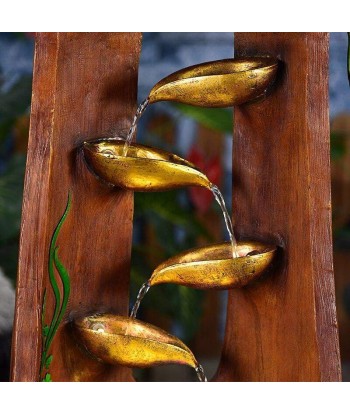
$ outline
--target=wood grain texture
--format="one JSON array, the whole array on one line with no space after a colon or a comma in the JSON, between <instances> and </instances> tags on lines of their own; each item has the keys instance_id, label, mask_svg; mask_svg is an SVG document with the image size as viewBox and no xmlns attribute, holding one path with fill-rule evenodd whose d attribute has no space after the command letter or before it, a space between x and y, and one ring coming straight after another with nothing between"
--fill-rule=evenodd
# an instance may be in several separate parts
<instances>
[{"instance_id":1,"label":"wood grain texture","mask_svg":"<svg viewBox=\"0 0 350 415\"><path fill-rule=\"evenodd\" d=\"M53 231L65 208L69 190L72 196L72 208L58 238L60 258L70 274L72 289L65 318L57 334L52 347L53 360L50 371L54 381L89 380L118 381L132 380L131 371L126 368L113 368L91 360L77 348L71 334L68 322L74 315L106 310L125 315L128 311L129 299L129 274L132 232L133 200L132 193L109 188L97 180L87 169L81 157L79 146L84 140L126 134L136 108L138 62L141 44L141 35L137 33L42 33L37 35L34 70L31 123L23 206L15 324L12 359L12 381L38 381L41 347L41 311L44 287L48 290L47 319L51 317L54 302L48 279L48 250Z\"/></svg>"},{"instance_id":2,"label":"wood grain texture","mask_svg":"<svg viewBox=\"0 0 350 415\"><path fill-rule=\"evenodd\" d=\"M278 57L281 61L279 78L272 93L265 100L236 108L233 159L233 212L239 237L251 237L278 244L281 248L278 262L274 270L251 286L231 291L229 295L226 332L221 363L216 380L225 381L339 381L341 377L333 276L331 220L328 94L328 33L235 33L235 55L239 57L269 55Z\"/></svg>"}]
</instances>

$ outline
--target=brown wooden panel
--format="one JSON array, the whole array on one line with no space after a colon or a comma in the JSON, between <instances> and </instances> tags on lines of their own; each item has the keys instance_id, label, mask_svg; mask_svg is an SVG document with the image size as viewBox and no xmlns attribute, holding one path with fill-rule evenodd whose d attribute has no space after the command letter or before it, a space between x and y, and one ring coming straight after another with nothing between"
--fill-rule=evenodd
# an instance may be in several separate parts
<instances>
[{"instance_id":1,"label":"brown wooden panel","mask_svg":"<svg viewBox=\"0 0 350 415\"><path fill-rule=\"evenodd\" d=\"M84 380L124 381L132 379L130 370L125 368L115 368L92 362L79 351L72 340L68 322L73 313L109 310L119 314L126 314L128 310L130 256L132 232L133 200L131 192L112 189L100 183L87 171L77 147L85 140L100 137L110 137L127 132L136 108L138 62L142 36L137 33L41 33L37 35L34 72L31 124L23 207L15 324L12 359L12 380L17 381L35 381L39 379L41 347L41 312L44 287L48 292L46 310L48 320L53 309L53 298L48 279L48 250L53 231L65 208L69 189L72 196L72 207L60 233L58 241L60 258L70 274L72 287L67 312L52 346L53 361L49 371L54 381ZM87 374L86 367L94 371L92 376Z\"/></svg>"},{"instance_id":2,"label":"brown wooden panel","mask_svg":"<svg viewBox=\"0 0 350 415\"><path fill-rule=\"evenodd\" d=\"M232 290L229 295L226 333L221 364L217 379L228 381L340 381L340 364L333 278L329 154L328 73L328 33L235 33L235 56L249 56L270 55L278 57L282 62L280 76L274 91L266 100L236 108L233 160L233 210L236 222L236 231L240 237L252 237L276 243L282 247L278 264L275 270L255 284L239 290Z\"/></svg>"}]
</instances>

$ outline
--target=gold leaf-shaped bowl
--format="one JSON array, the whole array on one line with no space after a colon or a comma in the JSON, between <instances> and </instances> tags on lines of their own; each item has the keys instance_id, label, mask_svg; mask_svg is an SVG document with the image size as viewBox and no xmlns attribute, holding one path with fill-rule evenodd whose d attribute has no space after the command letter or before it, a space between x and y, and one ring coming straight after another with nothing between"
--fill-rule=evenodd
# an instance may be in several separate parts
<instances>
[{"instance_id":1,"label":"gold leaf-shaped bowl","mask_svg":"<svg viewBox=\"0 0 350 415\"><path fill-rule=\"evenodd\" d=\"M199 289L227 289L244 286L260 276L268 267L271 263L276 253L276 246L263 244L258 242L239 242L237 248L238 257L233 258L231 243L225 243L213 245L187 251L171 258L159 265L153 273L149 281L150 286L166 283L171 283Z\"/></svg>"},{"instance_id":2,"label":"gold leaf-shaped bowl","mask_svg":"<svg viewBox=\"0 0 350 415\"><path fill-rule=\"evenodd\" d=\"M191 163L181 158L174 154L147 146L136 144L131 144L128 148L127 155L123 156L124 141L117 140L102 139L83 143L83 151L85 159L91 171L101 179L109 184L126 189L145 192L152 191L161 191L173 189L181 187L195 185L210 188L210 183L206 176Z\"/></svg>"},{"instance_id":3,"label":"gold leaf-shaped bowl","mask_svg":"<svg viewBox=\"0 0 350 415\"><path fill-rule=\"evenodd\" d=\"M115 365L116 364L139 368L171 363L186 365L197 369L198 364L190 349L179 339L152 325L133 318L120 316L111 314L98 314L77 319L74 322L74 326L78 339L92 357L109 364Z\"/></svg>"},{"instance_id":4,"label":"gold leaf-shaped bowl","mask_svg":"<svg viewBox=\"0 0 350 415\"><path fill-rule=\"evenodd\" d=\"M152 103L159 101L174 101L197 106L206 107L227 107L241 104L255 99L262 96L275 79L278 67L278 61L270 57L256 57L252 58L246 58L230 59L208 62L186 68L176 72L166 77L157 83L152 89L149 95L149 102Z\"/></svg>"}]
</instances>

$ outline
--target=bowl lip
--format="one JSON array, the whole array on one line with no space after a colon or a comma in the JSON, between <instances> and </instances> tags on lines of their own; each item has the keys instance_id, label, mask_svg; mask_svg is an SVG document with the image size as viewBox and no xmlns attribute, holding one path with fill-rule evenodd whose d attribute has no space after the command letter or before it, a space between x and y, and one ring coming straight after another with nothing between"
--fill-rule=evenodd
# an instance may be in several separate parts
<instances>
[{"instance_id":1,"label":"bowl lip","mask_svg":"<svg viewBox=\"0 0 350 415\"><path fill-rule=\"evenodd\" d=\"M102 332L98 332L94 330L84 327L82 328L78 327L78 330L82 330L88 333L94 334L98 334L100 336L120 336L124 338L137 339L153 343L162 344L166 344L179 349L186 351L187 349L182 347L174 341L174 344L170 341L162 341L158 338L154 337L150 334L149 333L144 337L135 335L128 333L115 332L115 333ZM184 344L181 340L182 339L176 339ZM170 336L170 333L166 335Z\"/></svg>"},{"instance_id":2,"label":"bowl lip","mask_svg":"<svg viewBox=\"0 0 350 415\"><path fill-rule=\"evenodd\" d=\"M120 323L122 324L135 323L140 326L149 331L146 337L129 334L126 327L126 333L118 332L113 333L103 332L99 332L88 327L77 324L77 321L74 321L74 323L76 330L81 331L82 330L89 333L96 334L103 336L120 336L135 339L140 339L145 340L150 342L167 344L185 351L190 351L193 356L193 354L186 344L182 340L170 333L169 333L163 329L152 324L129 316L124 316L118 315L111 313L97 313L92 315L88 315L84 317L79 318L78 321L91 317L98 316L104 316L117 317L121 320ZM162 341L158 338L152 335L151 331L158 331L160 335L164 335L169 341ZM173 341L174 343L170 342Z\"/></svg>"},{"instance_id":3,"label":"bowl lip","mask_svg":"<svg viewBox=\"0 0 350 415\"><path fill-rule=\"evenodd\" d=\"M205 175L199 168L192 163L174 153L171 153L165 150L159 150L156 148L142 144L134 143L130 143L130 147L142 148L147 150L149 149L155 152L159 151L159 153L162 157L162 153L171 155L176 157L179 162L162 159L150 158L146 157L115 155L117 156L100 153L94 153L98 156L108 159L112 160L121 161L133 160L165 163L177 166L181 166L192 169L200 173ZM87 150L88 151L93 152L84 144L96 144L100 142L112 141L116 141L119 146L124 146L125 140L121 138L115 139L117 138L109 139L102 138L90 141L83 141L83 151Z\"/></svg>"},{"instance_id":4,"label":"bowl lip","mask_svg":"<svg viewBox=\"0 0 350 415\"><path fill-rule=\"evenodd\" d=\"M203 260L199 260L188 262L178 262L164 266L163 268L161 263L154 271L150 277L149 282L151 282L155 275L162 272L162 271L180 267L186 267L199 265L204 266L209 264L236 263L241 263L256 258L265 256L273 254L277 251L278 247L277 245L260 242L256 241L247 240L245 241L238 241L238 247L240 244L255 243L260 243L266 246L265 252L258 253L247 257L247 255L234 258L223 258ZM199 250L203 249L219 247L225 245L230 245L232 242L225 242L225 243L209 245L198 249ZM183 254L189 253L195 250L191 249L176 256L177 258ZM171 259L170 257L168 261Z\"/></svg>"},{"instance_id":5,"label":"bowl lip","mask_svg":"<svg viewBox=\"0 0 350 415\"><path fill-rule=\"evenodd\" d=\"M242 57L223 59L199 63L200 64L193 65L186 67L174 72L163 78L154 85L151 90L150 95L157 90L167 85L170 85L177 82L193 80L197 79L215 77L233 75L241 74L258 70L265 69L273 68L277 68L279 63L279 59L271 56L259 56L255 57ZM222 66L230 64L239 63L244 62L256 62L261 64L252 68L236 71L228 71L223 73L201 74L182 77L179 78L178 75L182 74L187 71L190 71L194 69L204 67L213 64L222 65Z\"/></svg>"}]
</instances>

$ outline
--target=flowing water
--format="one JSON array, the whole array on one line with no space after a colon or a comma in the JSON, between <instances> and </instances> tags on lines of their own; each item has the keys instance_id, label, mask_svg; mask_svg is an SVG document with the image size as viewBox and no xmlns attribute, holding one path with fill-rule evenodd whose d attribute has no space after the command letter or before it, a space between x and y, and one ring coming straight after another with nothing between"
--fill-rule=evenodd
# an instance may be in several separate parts
<instances>
[{"instance_id":1,"label":"flowing water","mask_svg":"<svg viewBox=\"0 0 350 415\"><path fill-rule=\"evenodd\" d=\"M228 233L230 238L232 249L232 257L235 258L239 257L237 250L237 244L236 239L234 235L232 222L229 214L227 210L225 202L223 196L221 192L217 186L212 184L210 188L214 196L222 211ZM136 318L136 316L142 300L147 293L150 288L149 282L148 281L142 285L138 293L137 298L134 305L130 315L131 318Z\"/></svg>"},{"instance_id":2,"label":"flowing water","mask_svg":"<svg viewBox=\"0 0 350 415\"><path fill-rule=\"evenodd\" d=\"M207 379L205 375L203 367L199 364L198 365L195 369L197 376L199 380L199 381L203 382L207 382Z\"/></svg>"},{"instance_id":3,"label":"flowing water","mask_svg":"<svg viewBox=\"0 0 350 415\"><path fill-rule=\"evenodd\" d=\"M139 291L136 301L130 314L131 319L132 318L136 318L137 313L141 302L144 297L147 293L150 288L150 285L148 281L142 285ZM207 379L203 368L199 363L195 369L196 373L199 380L199 381L203 382L207 382Z\"/></svg>"},{"instance_id":4,"label":"flowing water","mask_svg":"<svg viewBox=\"0 0 350 415\"><path fill-rule=\"evenodd\" d=\"M137 127L138 122L143 113L146 109L149 103L149 99L148 98L142 102L137 109L126 139L123 150L123 157L127 156L128 149L131 143Z\"/></svg>"},{"instance_id":5,"label":"flowing water","mask_svg":"<svg viewBox=\"0 0 350 415\"><path fill-rule=\"evenodd\" d=\"M237 242L235 236L234 237L233 227L232 223L231 218L227 210L223 196L221 192L217 186L212 184L210 188L214 196L222 211L224 218L227 230L228 231L232 247L232 254L233 258L237 258L239 256L237 250Z\"/></svg>"},{"instance_id":6,"label":"flowing water","mask_svg":"<svg viewBox=\"0 0 350 415\"><path fill-rule=\"evenodd\" d=\"M140 306L140 304L142 300L147 293L150 288L150 285L148 281L142 285L137 296L137 298L134 305L130 315L131 318L136 318L137 313Z\"/></svg>"}]
</instances>

